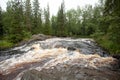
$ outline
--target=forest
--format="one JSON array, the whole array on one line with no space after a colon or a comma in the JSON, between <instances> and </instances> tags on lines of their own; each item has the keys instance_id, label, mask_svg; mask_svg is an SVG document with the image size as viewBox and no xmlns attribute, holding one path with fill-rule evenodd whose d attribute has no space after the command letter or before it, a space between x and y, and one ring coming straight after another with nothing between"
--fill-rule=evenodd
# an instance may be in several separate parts
<instances>
[{"instance_id":1,"label":"forest","mask_svg":"<svg viewBox=\"0 0 120 80\"><path fill-rule=\"evenodd\" d=\"M39 1L40 0L34 0L31 4L31 0L24 0L26 1L18 0L11 0L7 2L7 6L6 10L2 10L2 8L0 8L0 47L1 49L8 48L14 46L20 42L26 40L30 39L31 36L35 34L42 34L55 36L62 37L75 37L82 38L80 37L89 38L94 38L99 45L103 47L103 48L107 50L112 54L119 54L120 52L120 0L99 0L99 1L94 7L91 5L87 5L83 8L79 7L76 9L65 10L65 5L64 0L61 4L61 5L58 10L57 15L50 16L49 4L48 6L47 4L45 9L41 9L41 7Z\"/></svg>"}]
</instances>

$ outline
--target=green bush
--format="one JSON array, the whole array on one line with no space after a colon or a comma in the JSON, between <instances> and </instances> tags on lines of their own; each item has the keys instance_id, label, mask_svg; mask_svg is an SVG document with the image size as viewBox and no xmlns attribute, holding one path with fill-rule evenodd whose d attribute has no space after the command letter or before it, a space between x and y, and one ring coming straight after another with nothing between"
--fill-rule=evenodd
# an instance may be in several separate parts
<instances>
[{"instance_id":1,"label":"green bush","mask_svg":"<svg viewBox=\"0 0 120 80\"><path fill-rule=\"evenodd\" d=\"M111 40L110 40L108 35L104 35L106 36L102 36L95 38L95 39L99 45L110 52L110 54L119 54L120 52L120 45L118 44L117 44Z\"/></svg>"},{"instance_id":2,"label":"green bush","mask_svg":"<svg viewBox=\"0 0 120 80\"><path fill-rule=\"evenodd\" d=\"M22 36L23 39L29 38L33 35L29 32L23 31L22 32L23 35Z\"/></svg>"}]
</instances>

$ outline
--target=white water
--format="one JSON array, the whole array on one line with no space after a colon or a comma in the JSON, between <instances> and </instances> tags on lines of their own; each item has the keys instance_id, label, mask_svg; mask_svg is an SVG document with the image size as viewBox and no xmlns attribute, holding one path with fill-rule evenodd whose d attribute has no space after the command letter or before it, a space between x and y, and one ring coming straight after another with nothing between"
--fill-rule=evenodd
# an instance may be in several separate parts
<instances>
[{"instance_id":1,"label":"white water","mask_svg":"<svg viewBox=\"0 0 120 80\"><path fill-rule=\"evenodd\" d=\"M10 73L12 69L16 68L20 65L24 63L28 63L40 61L41 59L41 58L49 56L51 56L51 57L56 55L66 53L67 50L66 49L58 48L60 49L53 48L55 49L44 49L46 50L40 49L36 49L32 51L30 51L26 53L25 53L22 55L16 58L14 57L11 58L0 62L0 72L6 74Z\"/></svg>"},{"instance_id":2,"label":"white water","mask_svg":"<svg viewBox=\"0 0 120 80\"><path fill-rule=\"evenodd\" d=\"M30 70L31 69L35 69L39 71L43 69L44 68L50 68L54 66L57 66L57 69L61 70L62 69L58 66L56 65L61 64L61 66L66 67L72 65L78 66L85 67L93 69L99 69L99 67L113 68L111 67L113 66L109 65L117 60L111 57L102 57L98 54L97 54L100 50L102 53L102 50L98 47L96 45L92 39L80 39L62 38L51 38L53 39L48 39L44 41L38 41L30 44L26 44L22 46L11 49L11 51L13 50L17 50L25 52L21 54L20 53L18 57L14 56L16 55L11 55L12 57L5 60L0 61L0 73L2 73L2 75L10 74L12 72L18 69L19 69L23 68L25 64L31 64L36 62L40 62L44 59L46 59L50 58L52 59L45 63L44 64L43 66L35 67L31 66ZM77 49L73 51L66 49L69 47L74 47ZM86 52L89 52L85 54L88 54L90 55L88 55L82 54ZM98 52L94 52L95 49L99 51ZM89 54L91 52L96 53L94 54Z\"/></svg>"}]
</instances>

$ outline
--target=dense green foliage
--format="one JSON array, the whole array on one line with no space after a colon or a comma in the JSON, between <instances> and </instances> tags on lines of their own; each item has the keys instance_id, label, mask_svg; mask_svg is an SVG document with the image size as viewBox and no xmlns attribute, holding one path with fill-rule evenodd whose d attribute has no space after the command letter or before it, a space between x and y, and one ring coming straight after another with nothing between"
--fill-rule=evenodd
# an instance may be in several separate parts
<instances>
[{"instance_id":1,"label":"dense green foliage","mask_svg":"<svg viewBox=\"0 0 120 80\"><path fill-rule=\"evenodd\" d=\"M108 50L112 53L120 53L120 39L120 1L118 0L100 0L98 4L97 3L94 7L91 5L87 5L83 8L78 7L77 9L71 9L67 11L65 9L65 5L64 1L62 2L60 7L59 7L57 15L55 16L50 17L49 4L43 11L40 7L39 1L38 0L34 0L31 5L31 0L25 0L24 2L21 0L12 0L7 2L7 6L6 11L2 11L1 7L0 10L0 46L2 45L5 47L9 47L9 45L12 46L12 45L29 38L32 35L41 33L49 35L60 36L67 36L86 37L91 37L95 38L98 43L103 47Z\"/></svg>"},{"instance_id":2,"label":"dense green foliage","mask_svg":"<svg viewBox=\"0 0 120 80\"><path fill-rule=\"evenodd\" d=\"M104 36L103 42L101 43L106 42L108 43L104 46L110 50L110 52L115 53L120 53L120 44L119 46L120 42L120 1L118 0L106 0L105 5L103 16L103 25L106 30L106 34Z\"/></svg>"}]
</instances>

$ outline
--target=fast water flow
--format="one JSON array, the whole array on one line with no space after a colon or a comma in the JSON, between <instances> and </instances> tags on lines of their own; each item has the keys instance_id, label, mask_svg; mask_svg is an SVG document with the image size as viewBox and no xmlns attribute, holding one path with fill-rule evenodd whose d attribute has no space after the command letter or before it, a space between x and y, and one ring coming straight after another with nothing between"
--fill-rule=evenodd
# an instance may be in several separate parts
<instances>
[{"instance_id":1,"label":"fast water flow","mask_svg":"<svg viewBox=\"0 0 120 80\"><path fill-rule=\"evenodd\" d=\"M114 62L118 61L117 60L113 58L108 56L108 54L97 45L94 40L90 39L85 39L79 38L81 39L63 38L51 38L43 41L37 41L17 47L4 51L0 51L0 79L11 80L15 79L16 80L20 80L20 75L24 72L28 70L35 69L38 71L44 70L45 69L49 69L56 66L59 72L60 71L62 70L60 69L64 67L62 66L75 66L84 67L92 69L101 69L106 68L111 69L113 68L113 64L112 66L111 63L118 64ZM58 64L62 65L60 66L62 67L57 67ZM9 78L11 75L11 79ZM4 77L5 76L7 77Z\"/></svg>"}]
</instances>

